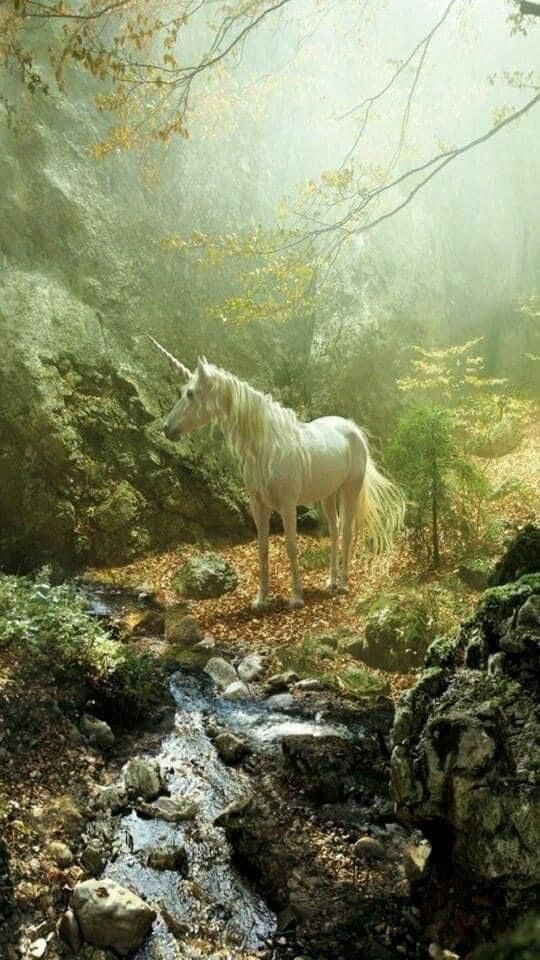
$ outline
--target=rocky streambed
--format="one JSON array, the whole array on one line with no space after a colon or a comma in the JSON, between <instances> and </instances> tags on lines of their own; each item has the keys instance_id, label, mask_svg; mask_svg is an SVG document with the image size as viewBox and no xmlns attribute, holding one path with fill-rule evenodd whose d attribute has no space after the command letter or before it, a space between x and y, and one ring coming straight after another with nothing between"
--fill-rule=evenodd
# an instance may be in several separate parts
<instances>
[{"instance_id":1,"label":"rocky streambed","mask_svg":"<svg viewBox=\"0 0 540 960\"><path fill-rule=\"evenodd\" d=\"M103 886L101 898L83 881L75 890L72 907L61 929L73 947L78 946L76 916L85 939L117 949L125 944L119 890L110 880L140 897L155 913L150 929L138 926L142 942L135 955L142 960L176 957L299 955L305 948L313 956L347 956L388 944L405 945L409 956L421 955L406 866L416 862L419 837L395 823L387 791L392 704L383 699L370 707L337 697L316 682L302 683L293 674L265 677L263 659L251 655L235 666L219 656L210 657L203 671L181 669L172 674L169 685L175 706L173 729L140 744L147 749L124 765L122 778L96 790L93 819L88 826L82 860ZM77 900L82 888L84 909Z\"/></svg>"}]
</instances>

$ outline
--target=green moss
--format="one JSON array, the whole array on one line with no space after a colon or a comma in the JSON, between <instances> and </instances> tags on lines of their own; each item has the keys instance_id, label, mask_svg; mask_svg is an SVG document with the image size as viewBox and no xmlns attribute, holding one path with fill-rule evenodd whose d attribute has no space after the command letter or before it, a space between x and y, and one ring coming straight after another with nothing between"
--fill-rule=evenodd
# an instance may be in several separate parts
<instances>
[{"instance_id":1,"label":"green moss","mask_svg":"<svg viewBox=\"0 0 540 960\"><path fill-rule=\"evenodd\" d=\"M513 931L503 936L497 943L483 946L477 949L471 956L471 960L536 960L540 955L540 914L533 914L523 919Z\"/></svg>"},{"instance_id":2,"label":"green moss","mask_svg":"<svg viewBox=\"0 0 540 960\"><path fill-rule=\"evenodd\" d=\"M141 655L116 639L86 612L86 602L72 585L50 586L45 575L35 581L22 577L0 575L0 648L10 650L22 676L37 676L66 689L86 686L97 698L106 701L121 701L128 715L137 717L149 709L155 701L161 685L161 673L154 660L146 655Z\"/></svg>"},{"instance_id":3,"label":"green moss","mask_svg":"<svg viewBox=\"0 0 540 960\"><path fill-rule=\"evenodd\" d=\"M394 670L407 669L420 665L433 634L433 622L428 605L422 597L416 594L383 594L370 606L365 628L366 646L363 659L372 666Z\"/></svg>"},{"instance_id":4,"label":"green moss","mask_svg":"<svg viewBox=\"0 0 540 960\"><path fill-rule=\"evenodd\" d=\"M338 643L338 636L345 635L337 630L336 635L327 636L309 632L301 642L283 650L280 659L283 670L293 670L301 678L314 678L322 681L329 686L344 689L356 696L371 697L387 693L389 688L386 681L359 665L351 664L343 668L337 663L330 670L328 661L336 656L336 650L328 643L321 643L323 639L332 639L333 643Z\"/></svg>"},{"instance_id":5,"label":"green moss","mask_svg":"<svg viewBox=\"0 0 540 960\"><path fill-rule=\"evenodd\" d=\"M329 545L325 544L315 544L306 547L300 552L299 559L304 569L309 570L316 570L325 569L329 566L331 549Z\"/></svg>"},{"instance_id":6,"label":"green moss","mask_svg":"<svg viewBox=\"0 0 540 960\"><path fill-rule=\"evenodd\" d=\"M538 573L531 573L523 575L519 580L517 584L530 587L532 592L536 594L540 592L540 572Z\"/></svg>"},{"instance_id":7,"label":"green moss","mask_svg":"<svg viewBox=\"0 0 540 960\"><path fill-rule=\"evenodd\" d=\"M360 697L372 697L389 694L390 690L388 682L384 679L368 671L356 666L347 666L341 677L348 691Z\"/></svg>"},{"instance_id":8,"label":"green moss","mask_svg":"<svg viewBox=\"0 0 540 960\"><path fill-rule=\"evenodd\" d=\"M452 668L455 664L455 659L459 644L457 636L446 637L437 637L430 645L427 650L424 663L426 667L439 667L445 669Z\"/></svg>"}]
</instances>

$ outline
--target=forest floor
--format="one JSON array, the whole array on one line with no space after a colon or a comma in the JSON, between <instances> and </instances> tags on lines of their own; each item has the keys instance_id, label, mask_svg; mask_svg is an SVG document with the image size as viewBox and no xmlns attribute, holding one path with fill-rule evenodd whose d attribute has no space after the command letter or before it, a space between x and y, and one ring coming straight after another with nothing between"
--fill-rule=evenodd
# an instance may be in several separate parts
<instances>
[{"instance_id":1,"label":"forest floor","mask_svg":"<svg viewBox=\"0 0 540 960\"><path fill-rule=\"evenodd\" d=\"M303 574L305 606L297 610L288 610L289 566L283 536L275 533L270 540L271 602L263 615L250 609L258 587L257 541L219 548L219 553L237 570L239 583L234 592L213 600L189 601L188 612L197 617L203 628L216 642L243 655L255 650L265 653L276 670L293 666L299 658L306 659L306 638L327 633L363 634L370 603L383 594L421 597L430 609L432 634L448 632L472 611L479 593L459 579L459 562L445 562L438 571L421 562L404 538L389 557L372 557L358 550L352 562L349 593L345 595L330 594L324 589L330 548L328 536L299 535L299 551ZM500 491L490 507L491 523L495 530L489 549L479 546L473 557L497 557L515 530L539 516L538 464L540 460L540 423L531 424L518 448L506 455L490 461L479 460L494 488ZM180 602L172 582L183 562L212 544L182 545L171 551L152 554L116 568L87 570L87 578L117 586L150 590L165 607ZM414 682L414 674L387 673L366 667L366 677L371 674L375 683L395 697ZM337 655L331 668L337 679L350 661ZM329 665L314 657L310 664L317 674L327 674Z\"/></svg>"}]
</instances>

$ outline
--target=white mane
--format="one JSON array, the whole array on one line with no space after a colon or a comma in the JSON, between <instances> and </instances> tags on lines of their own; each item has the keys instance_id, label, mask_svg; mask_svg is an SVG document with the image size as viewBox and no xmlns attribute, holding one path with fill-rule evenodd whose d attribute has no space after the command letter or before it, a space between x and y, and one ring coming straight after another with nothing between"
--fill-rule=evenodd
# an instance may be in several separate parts
<instances>
[{"instance_id":1,"label":"white mane","mask_svg":"<svg viewBox=\"0 0 540 960\"><path fill-rule=\"evenodd\" d=\"M207 367L210 385L208 404L214 422L223 424L230 445L234 452L244 460L247 474L261 492L266 490L276 459L285 454L289 457L297 458L297 468L305 478L309 474L310 458L302 423L294 411L283 406L269 395L264 394L229 372L209 364Z\"/></svg>"}]
</instances>

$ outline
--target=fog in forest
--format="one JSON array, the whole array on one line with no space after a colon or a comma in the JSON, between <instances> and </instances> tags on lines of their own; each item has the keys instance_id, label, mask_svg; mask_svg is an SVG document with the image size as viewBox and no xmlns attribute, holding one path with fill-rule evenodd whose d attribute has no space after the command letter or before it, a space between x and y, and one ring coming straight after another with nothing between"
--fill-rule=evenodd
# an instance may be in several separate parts
<instances>
[{"instance_id":1,"label":"fog in forest","mask_svg":"<svg viewBox=\"0 0 540 960\"><path fill-rule=\"evenodd\" d=\"M540 305L540 2L513 0L4 0L0 5L0 960L346 960L518 960L540 956L540 722L539 335Z\"/></svg>"}]
</instances>

